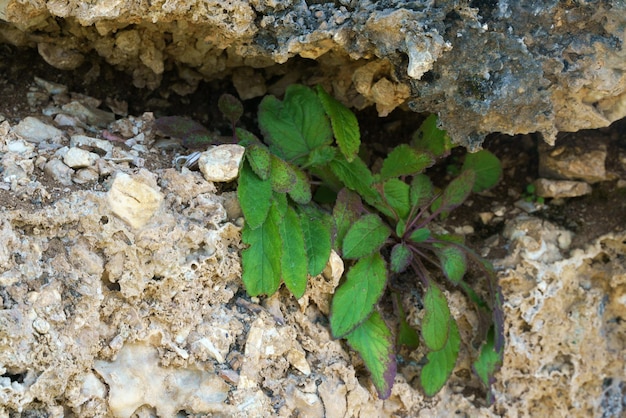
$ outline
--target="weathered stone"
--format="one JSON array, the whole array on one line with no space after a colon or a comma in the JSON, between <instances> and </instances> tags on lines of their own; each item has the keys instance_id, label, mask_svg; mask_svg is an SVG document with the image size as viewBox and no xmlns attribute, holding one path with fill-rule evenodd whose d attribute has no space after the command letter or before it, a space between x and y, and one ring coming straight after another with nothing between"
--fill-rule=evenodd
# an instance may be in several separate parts
<instances>
[{"instance_id":1,"label":"weathered stone","mask_svg":"<svg viewBox=\"0 0 626 418\"><path fill-rule=\"evenodd\" d=\"M623 48L626 2L588 2L574 6L568 2L550 2L538 4L534 0L460 3L454 0L417 3L405 0L389 2L356 1L346 2L275 2L235 0L231 2L183 0L156 6L143 2L117 3L70 0L29 2L6 0L0 3L0 17L11 24L0 28L5 41L24 46L37 44L42 56L58 68L76 68L93 51L111 63L133 74L136 86L157 88L167 68L176 67L183 82L193 88L201 77L207 80L235 75L237 81L257 69L248 79L257 79L252 90L239 89L248 97L262 93L265 78L266 82L279 74L301 74L292 82L322 83L339 99L355 108L376 104L381 115L388 114L395 106L406 105L418 112L437 113L453 139L471 147L478 146L487 132L521 133L541 131L548 142L553 142L557 131L569 131L606 126L626 115L626 53ZM379 70L371 77L358 76L357 70L373 63ZM318 61L305 72L299 57Z\"/></svg>"},{"instance_id":2,"label":"weathered stone","mask_svg":"<svg viewBox=\"0 0 626 418\"><path fill-rule=\"evenodd\" d=\"M593 188L587 183L578 181L560 180L555 180L540 178L534 181L536 191L535 192L537 196L551 198L563 198L583 196L591 193Z\"/></svg>"},{"instance_id":3,"label":"weathered stone","mask_svg":"<svg viewBox=\"0 0 626 418\"><path fill-rule=\"evenodd\" d=\"M97 153L98 151L104 155L112 152L113 148L113 144L109 141L101 139L93 138L88 136L80 135L73 135L70 139L70 147L90 148Z\"/></svg>"},{"instance_id":4,"label":"weathered stone","mask_svg":"<svg viewBox=\"0 0 626 418\"><path fill-rule=\"evenodd\" d=\"M607 150L605 144L592 143L579 141L571 142L552 148L543 143L539 147L539 175L548 178L567 180L582 180L589 183L594 183L607 180L607 174L605 166L605 162L607 157Z\"/></svg>"},{"instance_id":5,"label":"weathered stone","mask_svg":"<svg viewBox=\"0 0 626 418\"><path fill-rule=\"evenodd\" d=\"M75 147L71 147L64 156L63 160L65 164L74 169L79 168L87 167L93 165L99 157L97 154Z\"/></svg>"},{"instance_id":6,"label":"weathered stone","mask_svg":"<svg viewBox=\"0 0 626 418\"><path fill-rule=\"evenodd\" d=\"M50 140L56 138L64 136L64 132L55 127L45 123L34 117L28 116L22 120L19 124L14 127L14 132L28 141L37 143Z\"/></svg>"},{"instance_id":7,"label":"weathered stone","mask_svg":"<svg viewBox=\"0 0 626 418\"><path fill-rule=\"evenodd\" d=\"M231 144L225 144L214 147L207 151L203 152L198 160L198 166L207 181L220 182L228 182L234 180L238 175L239 167L244 154L245 148L239 145Z\"/></svg>"},{"instance_id":8,"label":"weathered stone","mask_svg":"<svg viewBox=\"0 0 626 418\"><path fill-rule=\"evenodd\" d=\"M74 101L62 106L63 111L71 115L76 117L86 123L100 127L105 127L110 123L115 122L115 116L112 112L107 112L103 110L87 106L78 101Z\"/></svg>"},{"instance_id":9,"label":"weathered stone","mask_svg":"<svg viewBox=\"0 0 626 418\"><path fill-rule=\"evenodd\" d=\"M58 182L65 186L69 186L72 185L72 176L74 171L60 160L58 159L52 159L45 164L44 169L44 173L51 177Z\"/></svg>"},{"instance_id":10,"label":"weathered stone","mask_svg":"<svg viewBox=\"0 0 626 418\"><path fill-rule=\"evenodd\" d=\"M133 178L122 172L118 172L107 194L107 198L111 211L134 228L139 228L146 224L158 209L163 198L160 192L147 184Z\"/></svg>"}]
</instances>

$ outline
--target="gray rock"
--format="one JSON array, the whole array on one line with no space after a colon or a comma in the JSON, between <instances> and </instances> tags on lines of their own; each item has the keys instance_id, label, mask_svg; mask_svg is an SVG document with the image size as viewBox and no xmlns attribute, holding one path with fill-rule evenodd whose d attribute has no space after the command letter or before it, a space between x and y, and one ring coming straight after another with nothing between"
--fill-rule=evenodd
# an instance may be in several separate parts
<instances>
[{"instance_id":1,"label":"gray rock","mask_svg":"<svg viewBox=\"0 0 626 418\"><path fill-rule=\"evenodd\" d=\"M95 152L104 154L103 155L111 153L114 147L110 141L94 138L88 136L82 135L73 135L70 140L70 146L75 147L87 148L91 149Z\"/></svg>"},{"instance_id":2,"label":"gray rock","mask_svg":"<svg viewBox=\"0 0 626 418\"><path fill-rule=\"evenodd\" d=\"M77 101L74 101L62 106L62 110L67 113L78 118L80 120L88 124L97 126L103 128L115 121L115 116L113 113L109 112L89 106Z\"/></svg>"},{"instance_id":3,"label":"gray rock","mask_svg":"<svg viewBox=\"0 0 626 418\"><path fill-rule=\"evenodd\" d=\"M81 168L90 166L94 164L99 157L97 154L75 147L71 147L64 156L63 160L65 164L72 168Z\"/></svg>"},{"instance_id":4,"label":"gray rock","mask_svg":"<svg viewBox=\"0 0 626 418\"><path fill-rule=\"evenodd\" d=\"M535 180L534 184L536 189L535 194L540 197L557 198L563 198L583 196L591 193L592 189L590 185L584 182L577 181L545 179L542 178Z\"/></svg>"},{"instance_id":5,"label":"gray rock","mask_svg":"<svg viewBox=\"0 0 626 418\"><path fill-rule=\"evenodd\" d=\"M237 178L240 164L244 154L245 148L239 145L233 144L223 144L202 153L198 161L198 165L206 180L216 182L228 182Z\"/></svg>"},{"instance_id":6,"label":"gray rock","mask_svg":"<svg viewBox=\"0 0 626 418\"><path fill-rule=\"evenodd\" d=\"M328 2L234 0L230 2L184 0L164 3L163 7L151 7L145 2L129 2L114 8L107 2L6 0L0 3L0 14L10 23L15 43L37 45L41 54L50 64L62 68L76 68L88 53L96 52L104 59L133 75L136 87L158 87L167 64L178 67L182 85L197 86L200 77L206 80L230 76L255 69L255 78L273 79L276 75L297 74L295 81L326 85L335 97L356 108L376 104L382 116L396 107L407 105L416 112L439 113L442 125L455 141L476 148L486 134L492 132L515 133L542 132L549 143L554 141L556 132L602 127L625 116L626 62L623 27L626 23L626 3L622 1L570 2L538 2L534 0L469 2L451 0L414 2L406 0L378 2L363 0ZM258 79L253 90L245 90L246 96L260 94L264 84ZM317 66L308 66L306 76L299 57L317 61ZM167 41L166 36L176 39L175 45ZM56 19L62 19L62 32Z\"/></svg>"},{"instance_id":7,"label":"gray rock","mask_svg":"<svg viewBox=\"0 0 626 418\"><path fill-rule=\"evenodd\" d=\"M45 123L34 117L28 116L14 127L14 132L24 139L28 141L37 143L50 140L56 138L64 136L64 132L55 127Z\"/></svg>"},{"instance_id":8,"label":"gray rock","mask_svg":"<svg viewBox=\"0 0 626 418\"><path fill-rule=\"evenodd\" d=\"M69 167L60 160L58 159L54 159L47 162L44 166L44 173L63 185L68 186L72 185L72 177L74 170Z\"/></svg>"}]
</instances>

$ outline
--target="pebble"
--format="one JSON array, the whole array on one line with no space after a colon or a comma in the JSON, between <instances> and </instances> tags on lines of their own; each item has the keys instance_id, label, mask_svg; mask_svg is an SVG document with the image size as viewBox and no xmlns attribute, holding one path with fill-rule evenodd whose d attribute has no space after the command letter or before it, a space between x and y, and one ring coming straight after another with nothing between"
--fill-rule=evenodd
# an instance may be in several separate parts
<instances>
[{"instance_id":1,"label":"pebble","mask_svg":"<svg viewBox=\"0 0 626 418\"><path fill-rule=\"evenodd\" d=\"M97 171L91 168L83 168L78 170L73 177L73 182L77 184L83 184L95 182L98 180L99 176Z\"/></svg>"},{"instance_id":2,"label":"pebble","mask_svg":"<svg viewBox=\"0 0 626 418\"><path fill-rule=\"evenodd\" d=\"M34 79L35 83L40 87L46 90L46 92L52 95L67 93L69 89L65 85L48 81L39 77L35 76Z\"/></svg>"},{"instance_id":3,"label":"pebble","mask_svg":"<svg viewBox=\"0 0 626 418\"><path fill-rule=\"evenodd\" d=\"M70 115L74 116L91 125L95 125L102 128L107 127L109 123L115 122L115 115L112 113L85 105L77 101L73 101L62 106L62 110Z\"/></svg>"},{"instance_id":4,"label":"pebble","mask_svg":"<svg viewBox=\"0 0 626 418\"><path fill-rule=\"evenodd\" d=\"M64 136L64 132L55 127L47 124L32 116L28 116L18 123L14 128L14 132L27 141L38 143Z\"/></svg>"},{"instance_id":5,"label":"pebble","mask_svg":"<svg viewBox=\"0 0 626 418\"><path fill-rule=\"evenodd\" d=\"M72 168L79 168L88 167L94 164L99 157L97 154L75 147L71 147L67 152L63 158L65 164Z\"/></svg>"},{"instance_id":6,"label":"pebble","mask_svg":"<svg viewBox=\"0 0 626 418\"><path fill-rule=\"evenodd\" d=\"M604 144L575 143L557 147L553 149L545 145L539 146L539 176L552 179L569 180L581 180L592 184L598 182L607 180L607 173L605 167L605 163L607 156L606 146Z\"/></svg>"},{"instance_id":7,"label":"pebble","mask_svg":"<svg viewBox=\"0 0 626 418\"><path fill-rule=\"evenodd\" d=\"M58 159L54 159L47 162L44 166L44 173L51 177L58 182L65 186L69 186L72 185L72 176L74 171L60 160Z\"/></svg>"},{"instance_id":8,"label":"pebble","mask_svg":"<svg viewBox=\"0 0 626 418\"><path fill-rule=\"evenodd\" d=\"M122 172L118 172L107 194L107 200L112 212L127 223L134 228L139 228L145 225L159 208L163 198L162 194L147 184L134 179L127 174Z\"/></svg>"},{"instance_id":9,"label":"pebble","mask_svg":"<svg viewBox=\"0 0 626 418\"><path fill-rule=\"evenodd\" d=\"M97 153L102 153L103 156L112 152L114 147L112 143L106 140L94 138L88 136L80 135L73 135L70 140L70 146L73 147L90 148Z\"/></svg>"},{"instance_id":10,"label":"pebble","mask_svg":"<svg viewBox=\"0 0 626 418\"><path fill-rule=\"evenodd\" d=\"M228 182L237 178L240 164L244 154L245 148L239 145L233 144L223 144L215 147L207 151L203 152L198 161L200 170L207 181L220 182Z\"/></svg>"},{"instance_id":11,"label":"pebble","mask_svg":"<svg viewBox=\"0 0 626 418\"><path fill-rule=\"evenodd\" d=\"M37 318L33 321L32 325L35 330L36 331L40 334L47 334L50 329L50 324L45 320L41 318Z\"/></svg>"},{"instance_id":12,"label":"pebble","mask_svg":"<svg viewBox=\"0 0 626 418\"><path fill-rule=\"evenodd\" d=\"M576 197L591 194L592 188L589 184L580 181L562 180L554 180L539 178L534 183L536 190L536 195L542 197L557 198Z\"/></svg>"}]
</instances>

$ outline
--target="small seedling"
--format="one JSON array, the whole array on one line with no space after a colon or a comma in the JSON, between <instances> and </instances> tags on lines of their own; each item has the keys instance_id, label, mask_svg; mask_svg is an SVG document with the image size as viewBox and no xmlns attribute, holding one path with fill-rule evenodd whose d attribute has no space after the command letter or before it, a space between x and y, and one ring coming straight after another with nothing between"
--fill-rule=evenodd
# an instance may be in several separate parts
<instances>
[{"instance_id":1,"label":"small seedling","mask_svg":"<svg viewBox=\"0 0 626 418\"><path fill-rule=\"evenodd\" d=\"M480 353L474 362L474 371L488 389L501 364L504 342L502 298L492 266L464 244L463 239L433 226L433 221L461 206L471 193L488 189L498 182L502 171L499 160L487 150L467 155L456 177L441 189L435 187L426 173L438 158L448 155L453 146L447 135L437 127L436 116L427 117L410 144L399 145L388 153L379 172L373 173L359 156L360 136L357 120L352 112L319 87L314 89L299 85L288 86L282 101L269 94L259 104L258 120L263 142L253 134L235 126L242 112L231 96L220 101L220 107L233 126L233 138L247 148L239 179L238 196L245 219L241 238L248 247L242 253L243 281L250 296L274 294L283 283L297 299L305 293L308 276L320 275L326 264L332 247L341 255L348 267L344 280L336 290L331 306L330 328L334 337L343 338L361 355L380 397L385 398L390 395L396 371L396 343L415 348L421 340L427 349L426 362L421 371L420 381L426 395L433 396L443 387L455 367L461 345L461 334L450 310L444 289L449 286L461 289L475 305L482 322L487 324ZM407 323L397 292L390 288L391 275L413 277L423 293L424 314L419 334ZM484 301L464 279L472 261L488 283L489 295ZM387 296L392 298L398 320L391 328L381 313L378 303ZM336 202L330 211L313 199L312 178L316 187ZM439 275L448 283L438 283Z\"/></svg>"}]
</instances>

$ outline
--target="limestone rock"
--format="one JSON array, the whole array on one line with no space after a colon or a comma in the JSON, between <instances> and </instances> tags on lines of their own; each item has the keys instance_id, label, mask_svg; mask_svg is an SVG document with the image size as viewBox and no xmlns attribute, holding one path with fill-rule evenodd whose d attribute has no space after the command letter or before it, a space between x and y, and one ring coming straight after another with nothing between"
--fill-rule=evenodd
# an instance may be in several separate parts
<instances>
[{"instance_id":1,"label":"limestone rock","mask_svg":"<svg viewBox=\"0 0 626 418\"><path fill-rule=\"evenodd\" d=\"M64 135L62 131L55 127L45 123L34 117L28 116L22 120L19 124L14 127L14 131L20 136L29 141L38 143L43 141L47 141Z\"/></svg>"},{"instance_id":2,"label":"limestone rock","mask_svg":"<svg viewBox=\"0 0 626 418\"><path fill-rule=\"evenodd\" d=\"M198 161L199 168L207 181L220 182L228 182L237 178L240 164L244 154L245 148L239 145L233 144L225 144L214 147L209 150L202 153Z\"/></svg>"},{"instance_id":3,"label":"limestone rock","mask_svg":"<svg viewBox=\"0 0 626 418\"><path fill-rule=\"evenodd\" d=\"M112 212L114 213L134 228L139 228L146 224L158 209L163 199L162 194L149 185L135 179L123 172L119 172L116 176L107 195L107 200Z\"/></svg>"},{"instance_id":4,"label":"limestone rock","mask_svg":"<svg viewBox=\"0 0 626 418\"><path fill-rule=\"evenodd\" d=\"M98 155L82 149L75 147L71 147L64 156L63 160L65 164L74 169L86 167L93 165L99 157Z\"/></svg>"},{"instance_id":5,"label":"limestone rock","mask_svg":"<svg viewBox=\"0 0 626 418\"><path fill-rule=\"evenodd\" d=\"M607 157L607 149L605 144L599 143L578 141L574 142L571 141L552 148L544 144L539 145L539 175L547 178L567 180L581 180L592 184L608 179L605 164Z\"/></svg>"},{"instance_id":6,"label":"limestone rock","mask_svg":"<svg viewBox=\"0 0 626 418\"><path fill-rule=\"evenodd\" d=\"M533 0L486 2L461 2L450 0L418 3L406 0L375 2L363 0L332 2L270 1L206 1L184 0L156 5L148 2L19 1L7 0L0 2L0 17L9 24L0 28L0 39L22 46L37 45L40 53L50 64L62 68L75 68L89 55L97 55L133 75L136 87L157 88L168 69L176 68L182 80L174 90L180 92L192 91L201 79L232 77L244 97L252 97L272 90L277 75L290 81L325 85L337 99L357 108L375 104L382 116L399 106L407 106L417 112L439 113L442 124L454 140L473 148L480 145L485 135L492 132L514 133L542 132L548 142L554 142L556 132L602 127L626 115L626 52L620 45L625 43L626 3L619 1L595 2L537 2ZM317 62L304 70L301 58ZM243 79L254 80L244 88Z\"/></svg>"},{"instance_id":7,"label":"limestone rock","mask_svg":"<svg viewBox=\"0 0 626 418\"><path fill-rule=\"evenodd\" d=\"M576 197L591 194L592 190L591 186L585 182L564 180L555 180L540 178L534 181L536 196L552 198L563 198Z\"/></svg>"}]
</instances>

